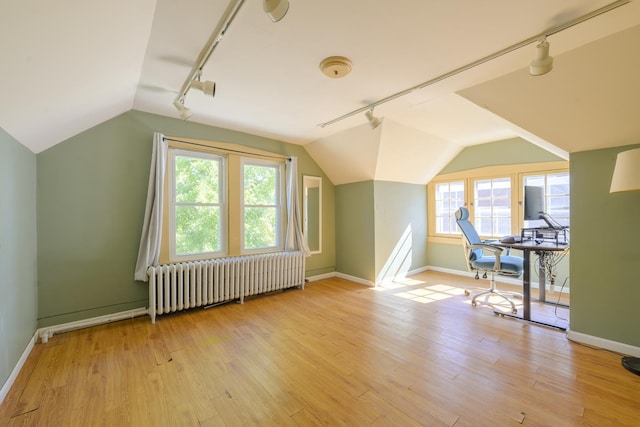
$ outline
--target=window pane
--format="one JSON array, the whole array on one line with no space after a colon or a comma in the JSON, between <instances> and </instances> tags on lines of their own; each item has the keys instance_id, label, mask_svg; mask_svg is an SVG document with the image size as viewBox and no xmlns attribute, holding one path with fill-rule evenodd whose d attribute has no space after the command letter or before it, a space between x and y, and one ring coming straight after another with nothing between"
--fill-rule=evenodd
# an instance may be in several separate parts
<instances>
[{"instance_id":1,"label":"window pane","mask_svg":"<svg viewBox=\"0 0 640 427\"><path fill-rule=\"evenodd\" d=\"M277 188L276 184L277 176L277 168L272 166L265 166L248 164L244 166L244 201L245 205L275 205L277 200Z\"/></svg>"},{"instance_id":2,"label":"window pane","mask_svg":"<svg viewBox=\"0 0 640 427\"><path fill-rule=\"evenodd\" d=\"M440 183L435 185L435 197L436 233L445 234L460 234L455 220L455 213L459 207L464 206L464 182L462 181L447 183Z\"/></svg>"},{"instance_id":3,"label":"window pane","mask_svg":"<svg viewBox=\"0 0 640 427\"><path fill-rule=\"evenodd\" d=\"M175 199L177 203L218 203L219 185L219 161L210 159L182 156L176 156L175 163Z\"/></svg>"},{"instance_id":4,"label":"window pane","mask_svg":"<svg viewBox=\"0 0 640 427\"><path fill-rule=\"evenodd\" d=\"M277 245L277 207L245 207L244 247L247 249L252 249L274 247Z\"/></svg>"},{"instance_id":5,"label":"window pane","mask_svg":"<svg viewBox=\"0 0 640 427\"><path fill-rule=\"evenodd\" d=\"M281 245L282 225L282 205L280 189L282 178L282 166L274 162L266 162L262 161L258 163L248 162L243 165L243 246L244 250L268 249L275 248Z\"/></svg>"},{"instance_id":6,"label":"window pane","mask_svg":"<svg viewBox=\"0 0 640 427\"><path fill-rule=\"evenodd\" d=\"M175 229L176 255L182 255L211 252L217 252L221 250L220 225L220 208L215 206L176 206L175 211Z\"/></svg>"},{"instance_id":7,"label":"window pane","mask_svg":"<svg viewBox=\"0 0 640 427\"><path fill-rule=\"evenodd\" d=\"M562 172L553 174L530 176L524 177L524 185L532 185L544 188L545 200L545 213L549 215L554 222L564 226L568 226L570 221L570 176L568 172ZM547 226L547 222L540 220L535 221L524 221L524 227L542 227Z\"/></svg>"},{"instance_id":8,"label":"window pane","mask_svg":"<svg viewBox=\"0 0 640 427\"><path fill-rule=\"evenodd\" d=\"M478 180L474 182L474 224L479 234L483 236L501 236L510 234L511 226L511 178L497 178L495 179Z\"/></svg>"}]
</instances>

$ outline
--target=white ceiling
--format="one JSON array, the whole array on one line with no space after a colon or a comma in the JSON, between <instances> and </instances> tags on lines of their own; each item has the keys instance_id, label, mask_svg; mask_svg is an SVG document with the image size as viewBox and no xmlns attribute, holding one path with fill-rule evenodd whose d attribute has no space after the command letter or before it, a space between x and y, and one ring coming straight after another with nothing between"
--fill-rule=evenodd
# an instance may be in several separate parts
<instances>
[{"instance_id":1,"label":"white ceiling","mask_svg":"<svg viewBox=\"0 0 640 427\"><path fill-rule=\"evenodd\" d=\"M231 129L304 145L335 184L370 179L425 183L465 146L519 136L564 157L571 152L639 142L640 84L640 1L636 0L617 9L549 37L555 69L541 77L530 77L526 69L533 56L535 42L433 85L377 107L374 114L385 117L382 127L372 131L361 113L325 128L317 126L376 101L444 74L610 3L606 0L474 1L400 0L392 3L376 0L291 0L290 10L283 20L273 24L263 12L260 0L247 0L204 68L203 78L218 82L214 100L192 89L184 102L193 112L192 121ZM0 20L0 48L3 55L1 74L0 127L36 153L132 108L177 118L172 102L228 5L227 0L136 0L59 0L55 2L20 1L3 4ZM329 79L317 68L323 58L335 55L347 56L353 63L353 72L342 79Z\"/></svg>"}]
</instances>

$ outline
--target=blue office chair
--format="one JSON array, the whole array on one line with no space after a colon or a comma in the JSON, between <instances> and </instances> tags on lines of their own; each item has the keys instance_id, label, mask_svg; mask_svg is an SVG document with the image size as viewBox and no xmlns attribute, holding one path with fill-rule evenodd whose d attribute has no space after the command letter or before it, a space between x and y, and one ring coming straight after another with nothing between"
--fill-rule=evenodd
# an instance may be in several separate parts
<instances>
[{"instance_id":1,"label":"blue office chair","mask_svg":"<svg viewBox=\"0 0 640 427\"><path fill-rule=\"evenodd\" d=\"M522 293L507 291L499 291L496 287L496 283L494 277L495 274L506 276L519 277L523 271L523 258L509 255L508 250L505 255L501 255L505 249L491 244L487 241L481 240L473 225L469 220L469 210L461 206L456 213L456 220L458 225L462 232L462 241L465 252L465 257L469 271L476 273L475 280L479 279L479 272L483 272L483 278L487 278L487 272L490 276L490 284L489 288L482 288L476 287L465 290L465 295L470 295L470 289L480 289L481 291L473 296L472 301L472 307L477 305L476 299L480 296L485 295L496 295L501 297L511 304L512 313L518 313L515 304L509 297L514 296L522 297ZM487 251L492 255L484 255Z\"/></svg>"}]
</instances>

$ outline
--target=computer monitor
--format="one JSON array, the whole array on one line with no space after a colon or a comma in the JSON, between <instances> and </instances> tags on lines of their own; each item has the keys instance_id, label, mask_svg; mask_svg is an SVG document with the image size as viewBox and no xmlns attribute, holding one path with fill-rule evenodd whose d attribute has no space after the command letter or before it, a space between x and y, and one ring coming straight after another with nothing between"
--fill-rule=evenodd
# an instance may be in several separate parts
<instances>
[{"instance_id":1,"label":"computer monitor","mask_svg":"<svg viewBox=\"0 0 640 427\"><path fill-rule=\"evenodd\" d=\"M537 186L525 186L524 197L524 220L527 221L543 220L547 225L547 227L559 230L568 228L561 225L547 214L545 211L545 203L544 188Z\"/></svg>"},{"instance_id":2,"label":"computer monitor","mask_svg":"<svg viewBox=\"0 0 640 427\"><path fill-rule=\"evenodd\" d=\"M537 186L524 186L524 220L529 221L544 219L544 188Z\"/></svg>"}]
</instances>

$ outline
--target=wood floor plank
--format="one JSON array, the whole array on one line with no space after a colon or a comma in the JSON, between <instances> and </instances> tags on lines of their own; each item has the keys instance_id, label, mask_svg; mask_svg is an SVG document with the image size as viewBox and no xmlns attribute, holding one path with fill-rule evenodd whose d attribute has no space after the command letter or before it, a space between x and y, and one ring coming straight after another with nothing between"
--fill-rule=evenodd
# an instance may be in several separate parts
<instances>
[{"instance_id":1,"label":"wood floor plank","mask_svg":"<svg viewBox=\"0 0 640 427\"><path fill-rule=\"evenodd\" d=\"M373 289L337 277L309 283L304 291L296 290L247 299L244 304L231 303L213 308L159 316L156 325L144 317L53 336L47 344L37 344L0 409L0 426L86 425L145 426L172 425L197 426L325 426L329 425L388 426L569 426L640 425L640 378L621 368L619 355L570 342L563 331L495 315L491 306L471 306L463 288L478 283L472 279L431 271ZM532 310L551 322L567 322L568 312L562 314L552 304L534 304Z\"/></svg>"}]
</instances>

